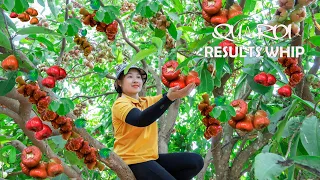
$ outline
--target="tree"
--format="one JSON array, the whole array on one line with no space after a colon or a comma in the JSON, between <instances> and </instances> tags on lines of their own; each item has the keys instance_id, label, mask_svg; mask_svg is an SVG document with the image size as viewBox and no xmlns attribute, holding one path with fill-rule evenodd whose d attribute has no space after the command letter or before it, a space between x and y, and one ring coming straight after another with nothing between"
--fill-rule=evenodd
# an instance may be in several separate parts
<instances>
[{"instance_id":1,"label":"tree","mask_svg":"<svg viewBox=\"0 0 320 180\"><path fill-rule=\"evenodd\" d=\"M176 60L183 75L192 70L198 72L201 82L196 91L188 97L175 101L159 120L159 153L192 151L204 156L205 166L196 178L201 179L290 179L312 179L320 176L319 88L320 84L319 74L320 56L319 2L300 0L295 3L291 0L286 4L277 4L272 1L240 0L238 6L233 6L235 2L230 0L222 2L222 7L229 10L229 16L220 15L219 20L226 18L227 22L219 24L229 24L236 36L232 37L227 27L217 28L217 16L213 21L211 16L218 14L204 16L202 1L164 1L136 1L122 2L71 0L42 1L4 0L0 10L0 59L3 63L9 55L14 55L18 61L18 70L5 68L4 64L0 73L0 116L1 120L0 157L3 178L12 179L25 179L29 176L21 172L20 161L21 152L26 148L33 145L38 147L43 154L42 161L48 162L52 157L60 157L65 172L54 178L99 179L134 179L131 169L112 150L114 140L110 109L117 95L113 87L115 66L122 62L141 65L148 73L148 80L140 96L164 93L167 89L161 80L161 67L169 60ZM246 132L231 127L227 122L237 113L230 103L237 99L243 99L248 105L248 114L253 114L260 110L266 111L270 124L267 128ZM206 47L217 47L225 39L212 36L216 31L233 40L237 47L255 46L262 48L260 57L205 57ZM287 75L278 56L269 56L264 47L289 47L303 47L305 52L297 58L297 65L303 74L296 84L291 83L297 79L289 78L294 73ZM205 93L209 95L209 105L213 105L208 114L220 122L223 130L208 140L203 136L207 129L202 122L204 118L198 108ZM278 32L278 39L257 36L258 25L267 23L271 25L291 24L293 38L281 37L285 31ZM29 119L38 115L53 131L51 137L40 140L25 126ZM97 158L90 168L90 161L84 161L79 149L70 145L69 141L83 138L89 145L90 152L96 153ZM277 81L275 85L265 86L258 83L254 77L261 72L265 72L276 77ZM46 71L55 64L66 71L66 77L50 80ZM71 119L72 129L64 132L61 124L55 123L58 116ZM277 90L285 84L292 85L292 94L289 98L280 96ZM37 84L40 91L47 93L38 99L33 99ZM50 97L42 110L38 103L40 98ZM298 13L301 18L289 23L293 13ZM101 170L93 169L97 161ZM31 10L27 8L35 8L38 14ZM22 88L35 88L28 91ZM205 21L209 16L211 23ZM16 80L18 76L24 80Z\"/></svg>"}]
</instances>

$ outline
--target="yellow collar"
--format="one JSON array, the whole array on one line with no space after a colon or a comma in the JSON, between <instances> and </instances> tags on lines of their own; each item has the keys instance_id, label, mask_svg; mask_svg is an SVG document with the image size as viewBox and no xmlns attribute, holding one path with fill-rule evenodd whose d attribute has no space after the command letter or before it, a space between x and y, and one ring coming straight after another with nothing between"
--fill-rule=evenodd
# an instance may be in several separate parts
<instances>
[{"instance_id":1,"label":"yellow collar","mask_svg":"<svg viewBox=\"0 0 320 180\"><path fill-rule=\"evenodd\" d=\"M133 103L138 104L144 102L142 101L146 101L144 100L146 99L139 97L139 99L136 99L127 95L123 93L124 97L125 97L131 101Z\"/></svg>"}]
</instances>

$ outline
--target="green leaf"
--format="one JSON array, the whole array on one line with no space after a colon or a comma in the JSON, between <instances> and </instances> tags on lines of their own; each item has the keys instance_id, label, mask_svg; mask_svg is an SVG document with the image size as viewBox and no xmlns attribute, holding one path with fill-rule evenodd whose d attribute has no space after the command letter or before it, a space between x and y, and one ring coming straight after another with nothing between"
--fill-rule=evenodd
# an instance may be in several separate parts
<instances>
[{"instance_id":1,"label":"green leaf","mask_svg":"<svg viewBox=\"0 0 320 180\"><path fill-rule=\"evenodd\" d=\"M101 68L96 66L92 69L96 72L99 73L103 73L105 71Z\"/></svg>"},{"instance_id":2,"label":"green leaf","mask_svg":"<svg viewBox=\"0 0 320 180\"><path fill-rule=\"evenodd\" d=\"M7 36L5 34L4 35L2 31L0 31L0 46L4 47L4 48L9 50L10 48L11 50L11 45L9 40Z\"/></svg>"},{"instance_id":3,"label":"green leaf","mask_svg":"<svg viewBox=\"0 0 320 180\"><path fill-rule=\"evenodd\" d=\"M230 112L228 113L232 116L236 116L236 112L234 108L235 107L230 106L232 105L227 105L223 107L225 108L224 109L228 112Z\"/></svg>"},{"instance_id":4,"label":"green leaf","mask_svg":"<svg viewBox=\"0 0 320 180\"><path fill-rule=\"evenodd\" d=\"M59 147L57 148L63 149L64 148L66 143L68 142L61 137L63 136L53 136L49 138Z\"/></svg>"},{"instance_id":5,"label":"green leaf","mask_svg":"<svg viewBox=\"0 0 320 180\"><path fill-rule=\"evenodd\" d=\"M276 62L270 60L270 58L265 58L265 61L263 62L266 62L272 66L272 67L276 69L278 73L281 77L281 80L286 84L288 83L288 79L283 70L279 67L278 63L274 63Z\"/></svg>"},{"instance_id":6,"label":"green leaf","mask_svg":"<svg viewBox=\"0 0 320 180\"><path fill-rule=\"evenodd\" d=\"M105 13L106 12L102 10L98 10L100 11L97 11L95 17L94 18L95 20L100 22L104 19Z\"/></svg>"},{"instance_id":7,"label":"green leaf","mask_svg":"<svg viewBox=\"0 0 320 180\"><path fill-rule=\"evenodd\" d=\"M315 104L309 101L302 99L299 97L293 94L291 97L299 101L313 109L314 109L315 105ZM318 107L315 108L316 112L320 113L320 108Z\"/></svg>"},{"instance_id":8,"label":"green leaf","mask_svg":"<svg viewBox=\"0 0 320 180\"><path fill-rule=\"evenodd\" d=\"M17 158L16 157L16 150L12 145L11 147L9 157L9 162L11 163L15 163Z\"/></svg>"},{"instance_id":9,"label":"green leaf","mask_svg":"<svg viewBox=\"0 0 320 180\"><path fill-rule=\"evenodd\" d=\"M183 12L183 7L180 1L181 0L170 0L173 2L174 6L174 7L179 14Z\"/></svg>"},{"instance_id":10,"label":"green leaf","mask_svg":"<svg viewBox=\"0 0 320 180\"><path fill-rule=\"evenodd\" d=\"M247 15L238 15L234 17L230 19L229 19L227 23L231 25L233 25L242 20L251 17Z\"/></svg>"},{"instance_id":11,"label":"green leaf","mask_svg":"<svg viewBox=\"0 0 320 180\"><path fill-rule=\"evenodd\" d=\"M226 100L226 96L219 96L214 99L214 104L217 106L221 106L225 105Z\"/></svg>"},{"instance_id":12,"label":"green leaf","mask_svg":"<svg viewBox=\"0 0 320 180\"><path fill-rule=\"evenodd\" d=\"M43 7L45 7L45 4L43 0L37 0L38 3Z\"/></svg>"},{"instance_id":13,"label":"green leaf","mask_svg":"<svg viewBox=\"0 0 320 180\"><path fill-rule=\"evenodd\" d=\"M169 33L176 41L177 39L177 30L173 22L171 22L169 27L168 28Z\"/></svg>"},{"instance_id":14,"label":"green leaf","mask_svg":"<svg viewBox=\"0 0 320 180\"><path fill-rule=\"evenodd\" d=\"M215 85L216 87L220 87L221 85L221 79L223 71L223 68L226 62L225 63L225 59L221 58L217 58L219 59L216 59L216 73L214 81L215 79Z\"/></svg>"},{"instance_id":15,"label":"green leaf","mask_svg":"<svg viewBox=\"0 0 320 180\"><path fill-rule=\"evenodd\" d=\"M17 13L19 14L23 12L29 7L29 3L25 0L13 0L15 1L14 5L15 4L13 9L12 10L12 11Z\"/></svg>"},{"instance_id":16,"label":"green leaf","mask_svg":"<svg viewBox=\"0 0 320 180\"><path fill-rule=\"evenodd\" d=\"M243 13L252 12L253 12L254 9L256 5L257 0L247 0L244 7L243 12Z\"/></svg>"},{"instance_id":17,"label":"green leaf","mask_svg":"<svg viewBox=\"0 0 320 180\"><path fill-rule=\"evenodd\" d=\"M57 12L55 6L56 8L56 6L53 0L48 0L47 3L48 1L48 5L54 17L57 17Z\"/></svg>"},{"instance_id":18,"label":"green leaf","mask_svg":"<svg viewBox=\"0 0 320 180\"><path fill-rule=\"evenodd\" d=\"M154 31L155 33L155 37L157 37L161 38L165 36L166 35L166 31L156 28Z\"/></svg>"},{"instance_id":19,"label":"green leaf","mask_svg":"<svg viewBox=\"0 0 320 180\"><path fill-rule=\"evenodd\" d=\"M276 177L280 175L288 166L284 166L279 163L280 162L284 162L285 160L283 157L276 154L270 153L259 153L255 158L254 165L253 163L254 171L255 178L256 178L259 180L267 180L265 179L272 180L277 179Z\"/></svg>"},{"instance_id":20,"label":"green leaf","mask_svg":"<svg viewBox=\"0 0 320 180\"><path fill-rule=\"evenodd\" d=\"M8 72L6 76L8 80L0 81L0 96L4 96L5 95L13 89L16 83L15 80L17 76L17 71L12 71Z\"/></svg>"},{"instance_id":21,"label":"green leaf","mask_svg":"<svg viewBox=\"0 0 320 180\"><path fill-rule=\"evenodd\" d=\"M221 114L218 118L221 122L225 122L229 120L230 120L231 117L229 113L223 110L221 113Z\"/></svg>"},{"instance_id":22,"label":"green leaf","mask_svg":"<svg viewBox=\"0 0 320 180\"><path fill-rule=\"evenodd\" d=\"M76 165L83 166L83 163L80 161L83 161L79 159L76 155L76 153L70 151L64 150L66 151L62 151L64 152L64 156L70 163L71 164Z\"/></svg>"},{"instance_id":23,"label":"green leaf","mask_svg":"<svg viewBox=\"0 0 320 180\"><path fill-rule=\"evenodd\" d=\"M68 24L67 23L64 23L60 24L58 28L58 32L59 32L64 35L67 31L68 27Z\"/></svg>"},{"instance_id":24,"label":"green leaf","mask_svg":"<svg viewBox=\"0 0 320 180\"><path fill-rule=\"evenodd\" d=\"M28 34L47 34L59 36L63 36L62 35L51 30L43 27L26 27L28 28L23 28L18 31L17 34L23 35Z\"/></svg>"},{"instance_id":25,"label":"green leaf","mask_svg":"<svg viewBox=\"0 0 320 180\"><path fill-rule=\"evenodd\" d=\"M209 114L213 117L217 119L221 114L221 113L223 109L221 106L217 106L214 108L213 109Z\"/></svg>"},{"instance_id":26,"label":"green leaf","mask_svg":"<svg viewBox=\"0 0 320 180\"><path fill-rule=\"evenodd\" d=\"M52 42L50 42L47 38L41 37L37 37L36 39L40 42L41 42L45 45L46 45L49 51L54 51L54 44L53 46Z\"/></svg>"},{"instance_id":27,"label":"green leaf","mask_svg":"<svg viewBox=\"0 0 320 180\"><path fill-rule=\"evenodd\" d=\"M66 21L66 22L70 24L71 25L75 26L79 28L82 28L82 24L80 20L76 18L71 18Z\"/></svg>"},{"instance_id":28,"label":"green leaf","mask_svg":"<svg viewBox=\"0 0 320 180\"><path fill-rule=\"evenodd\" d=\"M152 37L151 41L153 45L154 44L158 49L158 54L160 54L162 50L163 43L161 39L157 37Z\"/></svg>"},{"instance_id":29,"label":"green leaf","mask_svg":"<svg viewBox=\"0 0 320 180\"><path fill-rule=\"evenodd\" d=\"M37 81L38 77L38 73L37 69L34 69L30 71L28 75L29 79L32 81Z\"/></svg>"},{"instance_id":30,"label":"green leaf","mask_svg":"<svg viewBox=\"0 0 320 180\"><path fill-rule=\"evenodd\" d=\"M86 120L82 118L78 119L76 119L75 122L75 126L78 128L84 128L86 125Z\"/></svg>"},{"instance_id":31,"label":"green leaf","mask_svg":"<svg viewBox=\"0 0 320 180\"><path fill-rule=\"evenodd\" d=\"M310 116L312 117L308 117L303 120L302 126L300 130L300 138L303 145L309 155L314 156L320 156L320 128L319 130L320 124L319 119L315 116Z\"/></svg>"},{"instance_id":32,"label":"green leaf","mask_svg":"<svg viewBox=\"0 0 320 180\"><path fill-rule=\"evenodd\" d=\"M4 0L4 4L8 11L11 12L15 5L15 1L11 0Z\"/></svg>"},{"instance_id":33,"label":"green leaf","mask_svg":"<svg viewBox=\"0 0 320 180\"><path fill-rule=\"evenodd\" d=\"M158 12L159 5L156 1L152 1L149 5L149 6L152 11L156 13L157 12Z\"/></svg>"},{"instance_id":34,"label":"green leaf","mask_svg":"<svg viewBox=\"0 0 320 180\"><path fill-rule=\"evenodd\" d=\"M267 87L259 84L255 82L254 83L253 76L248 75L247 77L247 81L249 85L252 89L254 91L262 95L264 95L269 92L269 91L273 89L273 86L271 86Z\"/></svg>"},{"instance_id":35,"label":"green leaf","mask_svg":"<svg viewBox=\"0 0 320 180\"><path fill-rule=\"evenodd\" d=\"M4 144L5 143L10 142L17 139L13 138L8 138L5 136L0 136L0 145Z\"/></svg>"},{"instance_id":36,"label":"green leaf","mask_svg":"<svg viewBox=\"0 0 320 180\"><path fill-rule=\"evenodd\" d=\"M142 9L146 9L145 8L148 2L147 0L142 0L144 1L141 1L137 4L136 9L136 13L141 13Z\"/></svg>"},{"instance_id":37,"label":"green leaf","mask_svg":"<svg viewBox=\"0 0 320 180\"><path fill-rule=\"evenodd\" d=\"M303 156L297 156L292 158L292 159L297 166L305 169L315 174L315 175L319 175L320 173L320 157L318 156L309 156L305 155Z\"/></svg>"},{"instance_id":38,"label":"green leaf","mask_svg":"<svg viewBox=\"0 0 320 180\"><path fill-rule=\"evenodd\" d=\"M98 10L100 7L100 1L98 0L90 0L90 7L94 10Z\"/></svg>"},{"instance_id":39,"label":"green leaf","mask_svg":"<svg viewBox=\"0 0 320 180\"><path fill-rule=\"evenodd\" d=\"M60 102L56 101L51 101L49 105L49 110L50 110L54 112L55 112L59 109L60 105Z\"/></svg>"},{"instance_id":40,"label":"green leaf","mask_svg":"<svg viewBox=\"0 0 320 180\"><path fill-rule=\"evenodd\" d=\"M242 87L244 87L244 83L246 82L246 78L247 74L245 73L243 73L239 79L236 86L234 94L234 99L238 99L240 98L239 95Z\"/></svg>"},{"instance_id":41,"label":"green leaf","mask_svg":"<svg viewBox=\"0 0 320 180\"><path fill-rule=\"evenodd\" d=\"M310 37L309 41L314 45L316 46L320 46L320 35L318 35Z\"/></svg>"},{"instance_id":42,"label":"green leaf","mask_svg":"<svg viewBox=\"0 0 320 180\"><path fill-rule=\"evenodd\" d=\"M199 88L199 93L205 93L203 92L211 93L212 89L213 91L214 86L214 82L209 71L207 69L207 65L205 64L202 68L200 74L199 73L201 82L198 88Z\"/></svg>"},{"instance_id":43,"label":"green leaf","mask_svg":"<svg viewBox=\"0 0 320 180\"><path fill-rule=\"evenodd\" d=\"M104 148L99 150L99 154L102 158L106 158L105 159L109 157L110 155L111 150L108 148Z\"/></svg>"},{"instance_id":44,"label":"green leaf","mask_svg":"<svg viewBox=\"0 0 320 180\"><path fill-rule=\"evenodd\" d=\"M289 109L289 107L290 109L292 105L291 105L287 107L282 109L282 110L279 111L274 114L271 115L270 119L270 123L268 127L268 131L272 133L274 133L276 129L278 123L287 113Z\"/></svg>"},{"instance_id":45,"label":"green leaf","mask_svg":"<svg viewBox=\"0 0 320 180\"><path fill-rule=\"evenodd\" d=\"M66 106L72 110L73 110L75 106L74 105L74 104L70 99L66 98L61 98L60 100L63 105Z\"/></svg>"},{"instance_id":46,"label":"green leaf","mask_svg":"<svg viewBox=\"0 0 320 180\"><path fill-rule=\"evenodd\" d=\"M196 40L190 44L190 50L193 51L197 50L202 47L206 45L208 41L209 41L214 38L213 37L210 33L210 35L208 35L199 40Z\"/></svg>"},{"instance_id":47,"label":"green leaf","mask_svg":"<svg viewBox=\"0 0 320 180\"><path fill-rule=\"evenodd\" d=\"M63 116L69 113L67 112L70 112L70 110L68 106L64 106L64 104L60 104L58 110L56 112L58 115Z\"/></svg>"},{"instance_id":48,"label":"green leaf","mask_svg":"<svg viewBox=\"0 0 320 180\"><path fill-rule=\"evenodd\" d=\"M302 121L302 118L298 117L291 117L286 124L286 125L284 129L284 131L282 135L283 138L286 138L292 135L299 126L301 121Z\"/></svg>"},{"instance_id":49,"label":"green leaf","mask_svg":"<svg viewBox=\"0 0 320 180\"><path fill-rule=\"evenodd\" d=\"M136 54L132 57L131 61L124 71L124 74L126 74L132 65L136 64L139 61L156 52L157 52L157 48L155 46L151 46L147 49L142 50Z\"/></svg>"},{"instance_id":50,"label":"green leaf","mask_svg":"<svg viewBox=\"0 0 320 180\"><path fill-rule=\"evenodd\" d=\"M288 113L285 114L285 116L284 120L282 120L278 126L277 130L274 136L277 142L280 142L281 140L282 134L284 130L286 124L289 118L290 116L291 118L293 111L297 108L298 102L297 104L297 100L294 100L290 106Z\"/></svg>"}]
</instances>

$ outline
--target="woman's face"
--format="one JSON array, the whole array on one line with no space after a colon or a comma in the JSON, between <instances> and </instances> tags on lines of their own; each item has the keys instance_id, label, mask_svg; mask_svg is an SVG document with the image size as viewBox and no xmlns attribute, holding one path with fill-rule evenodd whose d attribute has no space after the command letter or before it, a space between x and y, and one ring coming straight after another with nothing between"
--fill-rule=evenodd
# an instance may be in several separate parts
<instances>
[{"instance_id":1,"label":"woman's face","mask_svg":"<svg viewBox=\"0 0 320 180\"><path fill-rule=\"evenodd\" d=\"M119 85L121 86L122 90L122 92L128 95L135 95L140 92L142 88L143 82L141 75L137 69L130 69L127 74L126 74L122 80L120 80Z\"/></svg>"}]
</instances>

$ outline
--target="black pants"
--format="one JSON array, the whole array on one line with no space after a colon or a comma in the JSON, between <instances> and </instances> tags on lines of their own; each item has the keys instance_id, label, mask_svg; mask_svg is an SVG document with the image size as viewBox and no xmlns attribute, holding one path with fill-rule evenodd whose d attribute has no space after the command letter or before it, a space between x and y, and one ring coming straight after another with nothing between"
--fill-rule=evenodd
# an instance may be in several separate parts
<instances>
[{"instance_id":1,"label":"black pants","mask_svg":"<svg viewBox=\"0 0 320 180\"><path fill-rule=\"evenodd\" d=\"M181 180L189 180L198 174L203 167L204 164L203 159L200 155L193 153L172 153L168 154L159 154L159 159L136 164L128 165L133 172L137 180L176 180L174 179Z\"/></svg>"}]
</instances>

